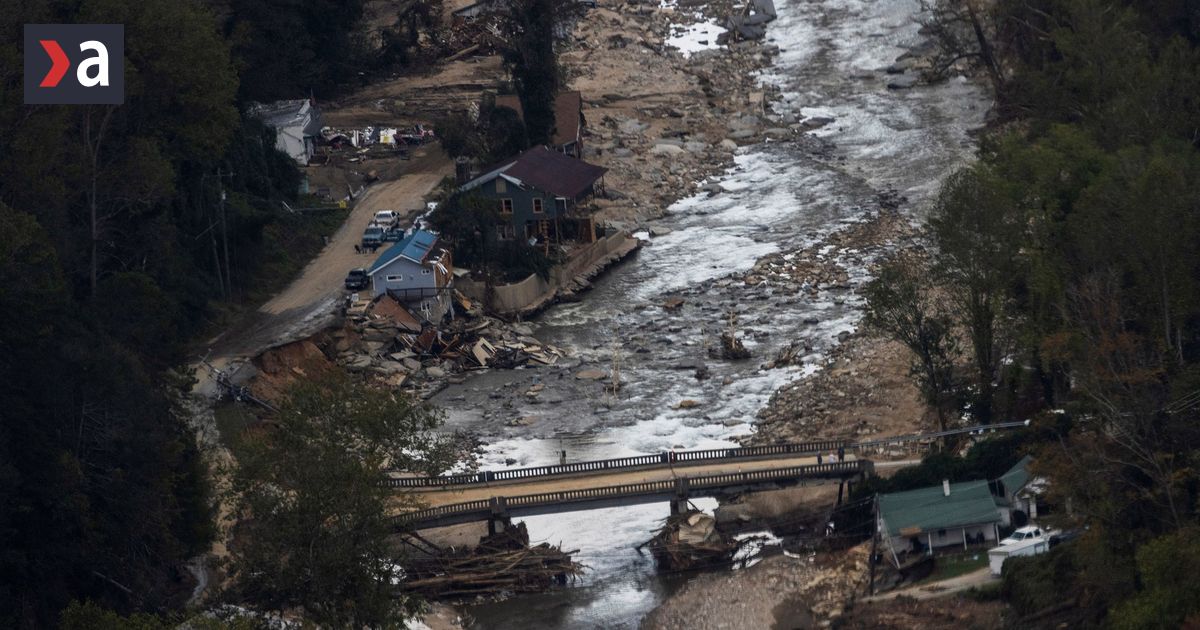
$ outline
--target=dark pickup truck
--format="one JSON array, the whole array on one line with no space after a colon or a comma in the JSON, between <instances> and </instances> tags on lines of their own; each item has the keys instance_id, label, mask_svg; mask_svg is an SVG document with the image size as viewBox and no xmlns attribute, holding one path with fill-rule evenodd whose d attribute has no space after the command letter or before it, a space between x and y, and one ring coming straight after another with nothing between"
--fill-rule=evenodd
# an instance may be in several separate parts
<instances>
[{"instance_id":1,"label":"dark pickup truck","mask_svg":"<svg viewBox=\"0 0 1200 630\"><path fill-rule=\"evenodd\" d=\"M344 283L346 289L351 290L362 290L367 288L369 284L369 277L365 269L359 268L351 270L346 277Z\"/></svg>"}]
</instances>

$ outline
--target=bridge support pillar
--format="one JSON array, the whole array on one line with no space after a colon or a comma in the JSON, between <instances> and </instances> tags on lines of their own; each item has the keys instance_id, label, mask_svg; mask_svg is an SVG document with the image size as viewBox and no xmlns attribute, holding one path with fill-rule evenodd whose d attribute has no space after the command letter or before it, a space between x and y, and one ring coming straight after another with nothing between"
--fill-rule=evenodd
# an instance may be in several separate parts
<instances>
[{"instance_id":1,"label":"bridge support pillar","mask_svg":"<svg viewBox=\"0 0 1200 630\"><path fill-rule=\"evenodd\" d=\"M844 481L839 481L837 500L836 505L841 506L843 502L843 495L846 488L847 483Z\"/></svg>"},{"instance_id":2,"label":"bridge support pillar","mask_svg":"<svg viewBox=\"0 0 1200 630\"><path fill-rule=\"evenodd\" d=\"M490 514L487 522L489 536L505 531L512 525L510 516L507 510L507 504L506 497L493 497L490 501Z\"/></svg>"},{"instance_id":3,"label":"bridge support pillar","mask_svg":"<svg viewBox=\"0 0 1200 630\"><path fill-rule=\"evenodd\" d=\"M505 531L512 526L511 518L506 515L497 515L488 518L487 525L488 535L491 536Z\"/></svg>"},{"instance_id":4,"label":"bridge support pillar","mask_svg":"<svg viewBox=\"0 0 1200 630\"><path fill-rule=\"evenodd\" d=\"M684 514L689 510L687 497L675 497L670 502L670 514L673 516Z\"/></svg>"}]
</instances>

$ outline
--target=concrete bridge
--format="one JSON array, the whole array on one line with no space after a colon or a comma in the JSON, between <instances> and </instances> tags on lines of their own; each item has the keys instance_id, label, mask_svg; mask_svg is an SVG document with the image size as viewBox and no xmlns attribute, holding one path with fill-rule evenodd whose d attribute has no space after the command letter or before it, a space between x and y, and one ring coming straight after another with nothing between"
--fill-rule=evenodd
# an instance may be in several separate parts
<instances>
[{"instance_id":1,"label":"concrete bridge","mask_svg":"<svg viewBox=\"0 0 1200 630\"><path fill-rule=\"evenodd\" d=\"M898 444L928 441L948 435L1016 428L1026 423L1009 423L926 434L908 435L856 443L843 440L821 440L791 444L664 453L557 465L435 477L396 477L385 480L386 485L416 494L429 507L396 516L397 529L423 529L487 520L490 532L502 527L515 517L665 501L670 501L672 513L684 509L689 498L741 493L807 485L839 484L839 503L848 485L872 475L876 465L858 454Z\"/></svg>"}]
</instances>

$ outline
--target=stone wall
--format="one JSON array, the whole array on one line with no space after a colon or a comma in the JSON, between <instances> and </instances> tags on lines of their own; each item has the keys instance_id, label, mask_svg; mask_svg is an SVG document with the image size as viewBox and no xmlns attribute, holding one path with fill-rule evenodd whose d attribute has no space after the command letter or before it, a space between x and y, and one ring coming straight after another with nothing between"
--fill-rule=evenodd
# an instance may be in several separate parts
<instances>
[{"instance_id":1,"label":"stone wall","mask_svg":"<svg viewBox=\"0 0 1200 630\"><path fill-rule=\"evenodd\" d=\"M549 280L545 280L533 274L518 282L493 287L491 306L496 313L507 315L529 315L549 305L562 289L574 287L576 278L583 276L590 276L636 249L638 245L637 240L623 232L618 231L576 251L567 262L552 269ZM486 288L484 284L466 277L455 281L455 288L474 300L484 301Z\"/></svg>"}]
</instances>

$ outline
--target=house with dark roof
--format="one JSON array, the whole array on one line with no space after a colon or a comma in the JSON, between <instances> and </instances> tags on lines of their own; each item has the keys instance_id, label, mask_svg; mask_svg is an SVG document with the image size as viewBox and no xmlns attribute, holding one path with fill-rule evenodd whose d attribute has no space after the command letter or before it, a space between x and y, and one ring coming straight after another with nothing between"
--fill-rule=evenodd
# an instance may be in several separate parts
<instances>
[{"instance_id":1,"label":"house with dark roof","mask_svg":"<svg viewBox=\"0 0 1200 630\"><path fill-rule=\"evenodd\" d=\"M381 253L367 271L371 281L373 297L378 297L386 293L414 309L428 321L438 321L448 310L451 297L449 293L453 280L450 248L443 247L437 235L428 231L417 229Z\"/></svg>"},{"instance_id":2,"label":"house with dark roof","mask_svg":"<svg viewBox=\"0 0 1200 630\"><path fill-rule=\"evenodd\" d=\"M586 122L582 107L582 97L579 91L560 93L556 98L554 107L555 125L550 145L557 150L573 157L582 157L583 146L582 135ZM508 108L514 110L520 120L524 121L524 112L519 97L515 95L496 95L495 106Z\"/></svg>"},{"instance_id":3,"label":"house with dark roof","mask_svg":"<svg viewBox=\"0 0 1200 630\"><path fill-rule=\"evenodd\" d=\"M252 116L258 117L266 125L276 132L276 148L290 156L300 165L307 166L314 154L321 127L321 113L309 99L297 99L280 101L268 104L252 104L247 112Z\"/></svg>"},{"instance_id":4,"label":"house with dark roof","mask_svg":"<svg viewBox=\"0 0 1200 630\"><path fill-rule=\"evenodd\" d=\"M964 549L973 544L991 543L998 540L1002 517L988 480L954 483L944 481L942 485L901 492L879 495L877 502L877 527L883 543L896 565L900 566L907 557L934 554L938 549L951 548Z\"/></svg>"},{"instance_id":5,"label":"house with dark roof","mask_svg":"<svg viewBox=\"0 0 1200 630\"><path fill-rule=\"evenodd\" d=\"M476 195L494 201L501 220L496 229L499 239L536 239L540 242L559 242L566 239L592 243L595 238L595 226L592 217L583 211L583 204L600 189L607 169L573 158L541 145L528 150L518 156L493 167L462 185L459 192Z\"/></svg>"}]
</instances>

